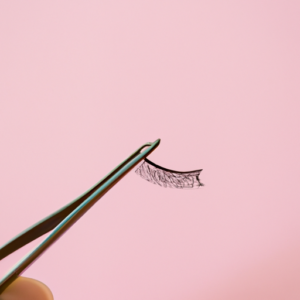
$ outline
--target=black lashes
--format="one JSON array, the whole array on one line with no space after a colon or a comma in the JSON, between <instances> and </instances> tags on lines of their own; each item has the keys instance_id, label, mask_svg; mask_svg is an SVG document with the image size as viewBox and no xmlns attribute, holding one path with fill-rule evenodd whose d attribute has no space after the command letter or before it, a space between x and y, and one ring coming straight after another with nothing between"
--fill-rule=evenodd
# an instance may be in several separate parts
<instances>
[{"instance_id":1,"label":"black lashes","mask_svg":"<svg viewBox=\"0 0 300 300\"><path fill-rule=\"evenodd\" d=\"M134 171L144 179L148 181L158 185L164 187L183 189L187 189L198 188L204 185L200 181L199 175L202 170L203 169L197 170L184 172L180 172L164 168L155 164L147 159L145 159L143 163Z\"/></svg>"}]
</instances>

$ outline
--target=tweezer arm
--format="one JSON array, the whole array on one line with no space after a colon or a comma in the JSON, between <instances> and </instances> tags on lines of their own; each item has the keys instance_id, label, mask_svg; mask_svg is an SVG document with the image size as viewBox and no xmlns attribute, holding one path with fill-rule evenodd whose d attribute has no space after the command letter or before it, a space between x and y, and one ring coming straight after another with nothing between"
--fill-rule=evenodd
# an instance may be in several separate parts
<instances>
[{"instance_id":1,"label":"tweezer arm","mask_svg":"<svg viewBox=\"0 0 300 300\"><path fill-rule=\"evenodd\" d=\"M152 143L146 143L138 149L124 161L114 169L107 175L95 185L87 191L85 193L57 211L38 222L21 233L5 244L0 248L0 260L1 260L15 251L48 232L52 230L75 209L81 204L96 191L99 187L105 183L110 179L129 162L140 153L141 150L146 147L152 145Z\"/></svg>"},{"instance_id":2,"label":"tweezer arm","mask_svg":"<svg viewBox=\"0 0 300 300\"><path fill-rule=\"evenodd\" d=\"M130 156L113 170L94 186L82 195L71 202L62 208L38 222L21 233L5 244L0 248L0 260L1 260L15 251L48 232L52 230L75 209L97 190L97 189L111 178L130 161L139 154L142 149L148 146L152 146L152 143L146 143L138 149Z\"/></svg>"},{"instance_id":3,"label":"tweezer arm","mask_svg":"<svg viewBox=\"0 0 300 300\"><path fill-rule=\"evenodd\" d=\"M75 209L96 191L97 189L111 178L129 162L140 153L141 150L146 147L152 145L152 143L147 143L142 146L108 174L96 184L87 191L84 194L72 201L68 204L42 220L38 222L21 233L5 244L0 248L0 260L22 247L53 229Z\"/></svg>"}]
</instances>

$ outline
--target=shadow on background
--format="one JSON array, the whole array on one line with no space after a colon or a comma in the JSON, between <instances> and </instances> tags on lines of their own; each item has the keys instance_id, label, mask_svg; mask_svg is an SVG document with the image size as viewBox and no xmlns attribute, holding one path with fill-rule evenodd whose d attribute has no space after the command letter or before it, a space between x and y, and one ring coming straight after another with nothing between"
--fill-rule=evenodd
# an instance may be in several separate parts
<instances>
[{"instance_id":1,"label":"shadow on background","mask_svg":"<svg viewBox=\"0 0 300 300\"><path fill-rule=\"evenodd\" d=\"M249 268L235 277L224 281L221 286L217 285L214 291L207 291L200 296L189 297L188 300L271 300L300 300L300 246L298 245L276 255L271 255L268 259L261 263Z\"/></svg>"}]
</instances>

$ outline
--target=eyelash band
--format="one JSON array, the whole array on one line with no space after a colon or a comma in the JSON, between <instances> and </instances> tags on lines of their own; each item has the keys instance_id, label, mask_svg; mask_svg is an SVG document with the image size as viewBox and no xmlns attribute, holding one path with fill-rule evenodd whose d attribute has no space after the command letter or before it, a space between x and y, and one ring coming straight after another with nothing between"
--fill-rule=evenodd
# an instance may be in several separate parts
<instances>
[{"instance_id":1,"label":"eyelash band","mask_svg":"<svg viewBox=\"0 0 300 300\"><path fill-rule=\"evenodd\" d=\"M143 163L134 171L144 179L165 188L169 187L170 188L187 189L198 188L205 185L200 182L199 176L202 169L198 170L183 172L176 171L164 168L160 166L155 164L146 158L145 158Z\"/></svg>"}]
</instances>

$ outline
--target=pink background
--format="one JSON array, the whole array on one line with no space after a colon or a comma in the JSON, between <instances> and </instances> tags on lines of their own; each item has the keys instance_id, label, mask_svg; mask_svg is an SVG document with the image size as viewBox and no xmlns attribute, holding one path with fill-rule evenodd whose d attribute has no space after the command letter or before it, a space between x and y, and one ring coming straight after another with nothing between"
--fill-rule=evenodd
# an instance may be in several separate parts
<instances>
[{"instance_id":1,"label":"pink background","mask_svg":"<svg viewBox=\"0 0 300 300\"><path fill-rule=\"evenodd\" d=\"M206 186L199 190L185 191L160 188L140 179L133 171L104 197L23 275L41 280L50 287L56 300L70 299L217 300L300 299L300 223L299 212L300 144L299 139L300 1L137 1L0 1L0 127L1 131L0 182L0 245L42 218L74 199L99 180L143 143L161 138L161 145L149 158L158 164L177 170L204 168L200 178ZM1 275L38 243L40 239L1 261Z\"/></svg>"}]
</instances>

